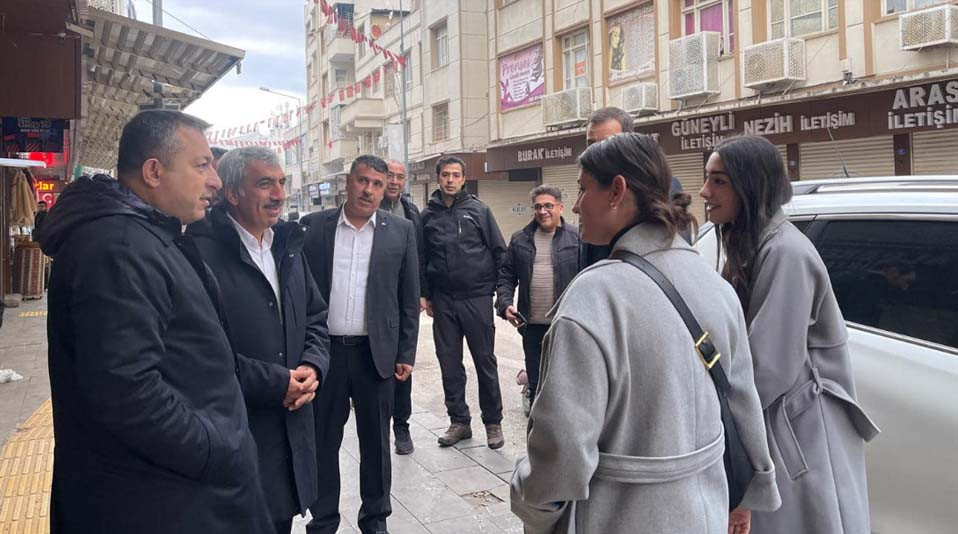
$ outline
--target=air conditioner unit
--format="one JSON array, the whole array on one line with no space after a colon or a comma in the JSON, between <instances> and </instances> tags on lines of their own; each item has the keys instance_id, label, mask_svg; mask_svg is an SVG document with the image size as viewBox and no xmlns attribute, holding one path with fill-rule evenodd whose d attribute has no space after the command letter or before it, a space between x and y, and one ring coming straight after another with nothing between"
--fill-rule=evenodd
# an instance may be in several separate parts
<instances>
[{"instance_id":1,"label":"air conditioner unit","mask_svg":"<svg viewBox=\"0 0 958 534\"><path fill-rule=\"evenodd\" d=\"M544 123L548 127L557 127L574 124L587 120L593 109L592 100L592 89L587 87L580 87L547 95L542 98Z\"/></svg>"},{"instance_id":2,"label":"air conditioner unit","mask_svg":"<svg viewBox=\"0 0 958 534\"><path fill-rule=\"evenodd\" d=\"M623 109L631 113L647 114L658 111L658 85L654 83L638 83L625 87L623 91L622 104Z\"/></svg>"},{"instance_id":3,"label":"air conditioner unit","mask_svg":"<svg viewBox=\"0 0 958 534\"><path fill-rule=\"evenodd\" d=\"M774 87L783 84L806 80L805 43L804 39L790 38L780 38L743 48L744 77L744 85L750 88L760 90Z\"/></svg>"},{"instance_id":4,"label":"air conditioner unit","mask_svg":"<svg viewBox=\"0 0 958 534\"><path fill-rule=\"evenodd\" d=\"M899 16L900 50L918 50L925 47L958 44L958 6L952 5L941 5L919 11L904 13Z\"/></svg>"},{"instance_id":5,"label":"air conditioner unit","mask_svg":"<svg viewBox=\"0 0 958 534\"><path fill-rule=\"evenodd\" d=\"M718 60L720 53L721 34L717 32L701 32L696 34L669 41L669 99L682 99L707 96L719 93L718 66Z\"/></svg>"}]
</instances>

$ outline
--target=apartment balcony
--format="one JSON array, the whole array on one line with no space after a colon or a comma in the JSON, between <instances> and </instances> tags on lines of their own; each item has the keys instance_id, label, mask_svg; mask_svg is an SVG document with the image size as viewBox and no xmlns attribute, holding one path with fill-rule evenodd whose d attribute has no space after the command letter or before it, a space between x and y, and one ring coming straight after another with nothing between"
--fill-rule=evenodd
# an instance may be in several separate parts
<instances>
[{"instance_id":1,"label":"apartment balcony","mask_svg":"<svg viewBox=\"0 0 958 534\"><path fill-rule=\"evenodd\" d=\"M364 98L355 99L343 108L341 118L341 125L352 131L366 129L382 129L385 117L384 103L382 98Z\"/></svg>"},{"instance_id":2,"label":"apartment balcony","mask_svg":"<svg viewBox=\"0 0 958 534\"><path fill-rule=\"evenodd\" d=\"M327 55L330 61L344 62L345 61L353 61L356 44L349 37L341 35L337 32L333 38L329 39L326 48Z\"/></svg>"},{"instance_id":3,"label":"apartment balcony","mask_svg":"<svg viewBox=\"0 0 958 534\"><path fill-rule=\"evenodd\" d=\"M342 138L332 142L332 147L326 146L323 151L322 162L325 164L330 164L337 161L346 159L351 160L355 158L359 153L359 144L357 139L351 138Z\"/></svg>"}]
</instances>

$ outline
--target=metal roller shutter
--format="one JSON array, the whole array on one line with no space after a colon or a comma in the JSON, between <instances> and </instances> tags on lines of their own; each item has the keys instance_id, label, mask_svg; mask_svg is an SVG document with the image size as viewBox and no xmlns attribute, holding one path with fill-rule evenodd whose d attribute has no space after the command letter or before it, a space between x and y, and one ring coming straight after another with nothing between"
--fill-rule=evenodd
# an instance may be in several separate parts
<instances>
[{"instance_id":1,"label":"metal roller shutter","mask_svg":"<svg viewBox=\"0 0 958 534\"><path fill-rule=\"evenodd\" d=\"M846 140L833 142L804 143L799 146L801 180L836 178L844 177L842 166L843 159L851 177L894 176L895 172L893 140L892 136L884 136L864 139Z\"/></svg>"},{"instance_id":2,"label":"metal roller shutter","mask_svg":"<svg viewBox=\"0 0 958 534\"><path fill-rule=\"evenodd\" d=\"M700 225L705 221L704 203L699 194L704 182L704 156L700 153L671 156L666 157L674 177L678 178L682 185L684 191L692 196L692 203L689 209Z\"/></svg>"},{"instance_id":3,"label":"metal roller shutter","mask_svg":"<svg viewBox=\"0 0 958 534\"><path fill-rule=\"evenodd\" d=\"M551 186L558 187L562 193L562 201L564 205L563 217L568 225L578 226L578 217L572 210L578 196L578 178L579 170L577 165L565 165L559 166L544 167L542 170L542 184Z\"/></svg>"},{"instance_id":4,"label":"metal roller shutter","mask_svg":"<svg viewBox=\"0 0 958 534\"><path fill-rule=\"evenodd\" d=\"M928 175L932 174L945 175L953 175L958 174L958 135L955 130L945 130L941 131L914 133L912 139L912 171L914 175Z\"/></svg>"},{"instance_id":5,"label":"metal roller shutter","mask_svg":"<svg viewBox=\"0 0 958 534\"><path fill-rule=\"evenodd\" d=\"M531 221L533 217L529 193L538 185L533 181L481 180L479 184L479 199L490 207L494 216L507 243L513 233L519 230Z\"/></svg>"}]
</instances>

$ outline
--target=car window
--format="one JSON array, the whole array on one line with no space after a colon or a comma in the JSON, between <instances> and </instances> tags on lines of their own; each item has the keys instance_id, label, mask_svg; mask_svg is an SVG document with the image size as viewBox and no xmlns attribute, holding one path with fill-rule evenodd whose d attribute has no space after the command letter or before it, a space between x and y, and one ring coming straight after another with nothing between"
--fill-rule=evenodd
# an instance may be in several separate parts
<instances>
[{"instance_id":1,"label":"car window","mask_svg":"<svg viewBox=\"0 0 958 534\"><path fill-rule=\"evenodd\" d=\"M829 221L817 243L821 255L828 269L834 290L845 320L953 347L958 347L958 222L897 220L849 220L845 221Z\"/></svg>"},{"instance_id":2,"label":"car window","mask_svg":"<svg viewBox=\"0 0 958 534\"><path fill-rule=\"evenodd\" d=\"M812 221L813 220L791 220L792 224L800 231L805 234L807 228Z\"/></svg>"}]
</instances>

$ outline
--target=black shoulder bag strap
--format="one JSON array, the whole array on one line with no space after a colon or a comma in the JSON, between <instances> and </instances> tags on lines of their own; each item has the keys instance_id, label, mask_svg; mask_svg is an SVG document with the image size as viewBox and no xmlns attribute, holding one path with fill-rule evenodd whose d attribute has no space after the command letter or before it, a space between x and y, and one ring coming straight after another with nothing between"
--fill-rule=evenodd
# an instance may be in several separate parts
<instances>
[{"instance_id":1,"label":"black shoulder bag strap","mask_svg":"<svg viewBox=\"0 0 958 534\"><path fill-rule=\"evenodd\" d=\"M715 386L720 404L722 421L725 431L725 446L724 461L729 492L729 510L734 509L741 502L754 474L754 469L746 452L728 404L728 398L731 388L728 378L720 361L721 354L716 350L707 332L703 330L687 305L672 283L654 265L644 258L631 252L619 249L609 257L626 262L640 270L656 283L671 302L683 320L693 340L695 349L706 368Z\"/></svg>"}]
</instances>

